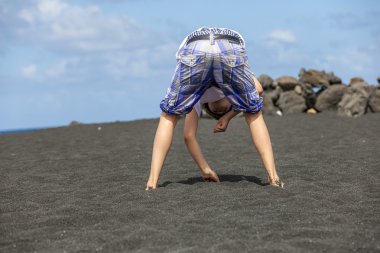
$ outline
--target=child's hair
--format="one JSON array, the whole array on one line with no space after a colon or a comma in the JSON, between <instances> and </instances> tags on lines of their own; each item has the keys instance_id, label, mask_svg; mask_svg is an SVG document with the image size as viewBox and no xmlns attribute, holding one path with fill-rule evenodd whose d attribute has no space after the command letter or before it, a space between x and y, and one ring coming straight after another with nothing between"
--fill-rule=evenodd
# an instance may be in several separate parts
<instances>
[{"instance_id":1,"label":"child's hair","mask_svg":"<svg viewBox=\"0 0 380 253\"><path fill-rule=\"evenodd\" d=\"M204 103L203 105L205 110L207 114L211 116L213 118L217 120L218 120L222 117L227 113L232 110L232 106L224 113L220 114L212 112L209 107L208 104L209 103Z\"/></svg>"}]
</instances>

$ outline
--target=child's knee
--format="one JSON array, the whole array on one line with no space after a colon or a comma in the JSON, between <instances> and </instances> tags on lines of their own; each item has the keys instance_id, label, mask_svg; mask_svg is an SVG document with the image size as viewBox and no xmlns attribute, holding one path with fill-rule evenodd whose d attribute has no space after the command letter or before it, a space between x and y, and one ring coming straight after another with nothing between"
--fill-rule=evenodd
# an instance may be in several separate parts
<instances>
[{"instance_id":1,"label":"child's knee","mask_svg":"<svg viewBox=\"0 0 380 253\"><path fill-rule=\"evenodd\" d=\"M178 120L180 116L179 115L171 114L165 113L167 112L162 112L161 114L161 118L166 120L169 121L173 122L175 124Z\"/></svg>"},{"instance_id":2,"label":"child's knee","mask_svg":"<svg viewBox=\"0 0 380 253\"><path fill-rule=\"evenodd\" d=\"M190 133L184 133L184 139L185 143L189 143L190 142L196 138L195 135L196 134Z\"/></svg>"}]
</instances>

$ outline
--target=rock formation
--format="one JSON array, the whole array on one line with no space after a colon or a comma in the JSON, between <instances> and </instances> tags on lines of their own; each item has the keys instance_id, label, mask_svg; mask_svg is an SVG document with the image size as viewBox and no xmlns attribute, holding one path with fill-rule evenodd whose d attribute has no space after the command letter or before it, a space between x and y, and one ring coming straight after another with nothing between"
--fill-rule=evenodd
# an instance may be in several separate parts
<instances>
[{"instance_id":1,"label":"rock formation","mask_svg":"<svg viewBox=\"0 0 380 253\"><path fill-rule=\"evenodd\" d=\"M331 86L325 90L320 93L316 100L315 107L318 111L335 110L337 109L337 105L341 100L347 88L345 85L339 84L340 85L335 85Z\"/></svg>"},{"instance_id":2,"label":"rock formation","mask_svg":"<svg viewBox=\"0 0 380 253\"><path fill-rule=\"evenodd\" d=\"M362 82L358 82L351 84L347 89L338 105L338 115L345 116L353 117L357 117L362 115L366 112L368 103L369 93L367 92L366 83Z\"/></svg>"},{"instance_id":3,"label":"rock formation","mask_svg":"<svg viewBox=\"0 0 380 253\"><path fill-rule=\"evenodd\" d=\"M303 112L307 109L306 105L305 100L302 96L298 95L295 91L286 91L281 93L279 98L277 102L278 106L284 114L299 113Z\"/></svg>"},{"instance_id":4,"label":"rock formation","mask_svg":"<svg viewBox=\"0 0 380 253\"><path fill-rule=\"evenodd\" d=\"M258 79L263 86L265 92L263 93L264 99L264 105L263 112L266 114L278 114L278 109L284 114L307 112L313 114L325 111L337 111L339 115L353 117L357 117L367 112L380 112L380 75L378 78L379 86L369 85L362 77L352 77L348 85L343 84L341 78L337 76L332 72L319 71L314 69L305 70L303 67L300 71L298 80L291 76L281 76L274 80L269 75L261 75Z\"/></svg>"},{"instance_id":5,"label":"rock formation","mask_svg":"<svg viewBox=\"0 0 380 253\"><path fill-rule=\"evenodd\" d=\"M380 86L378 86L378 87L374 89L370 95L368 103L369 108L371 112L379 113L380 111Z\"/></svg>"}]
</instances>

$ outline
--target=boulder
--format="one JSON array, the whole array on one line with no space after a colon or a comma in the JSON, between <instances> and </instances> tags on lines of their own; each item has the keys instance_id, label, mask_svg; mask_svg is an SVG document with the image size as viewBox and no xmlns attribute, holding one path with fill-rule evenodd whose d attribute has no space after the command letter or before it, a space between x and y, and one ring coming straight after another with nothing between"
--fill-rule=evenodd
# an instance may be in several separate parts
<instances>
[{"instance_id":1,"label":"boulder","mask_svg":"<svg viewBox=\"0 0 380 253\"><path fill-rule=\"evenodd\" d=\"M298 84L298 80L295 78L291 76L283 76L276 79L273 84L274 86L278 86L284 91L289 91L294 89Z\"/></svg>"},{"instance_id":2,"label":"boulder","mask_svg":"<svg viewBox=\"0 0 380 253\"><path fill-rule=\"evenodd\" d=\"M272 89L274 88L273 84L273 80L270 76L263 74L258 77L258 80L261 84L264 90Z\"/></svg>"},{"instance_id":3,"label":"boulder","mask_svg":"<svg viewBox=\"0 0 380 253\"><path fill-rule=\"evenodd\" d=\"M273 102L270 96L266 95L264 91L263 96L263 106L262 110L264 114L271 115L275 115L278 109L278 108L275 107Z\"/></svg>"},{"instance_id":4,"label":"boulder","mask_svg":"<svg viewBox=\"0 0 380 253\"><path fill-rule=\"evenodd\" d=\"M303 95L303 90L301 85L297 85L294 89L295 92L299 95Z\"/></svg>"},{"instance_id":5,"label":"boulder","mask_svg":"<svg viewBox=\"0 0 380 253\"><path fill-rule=\"evenodd\" d=\"M263 93L263 97L264 101L263 102L264 104L263 109L263 113L271 115L279 115L279 111L281 113L280 109L275 105L280 96L280 95L282 91L280 87L276 87L276 89L272 90L265 90Z\"/></svg>"},{"instance_id":6,"label":"boulder","mask_svg":"<svg viewBox=\"0 0 380 253\"><path fill-rule=\"evenodd\" d=\"M366 87L363 83L358 83L356 84L351 86L347 88L341 100L338 104L338 115L342 116L357 117L363 115L366 111L368 102L369 94Z\"/></svg>"},{"instance_id":7,"label":"boulder","mask_svg":"<svg viewBox=\"0 0 380 253\"><path fill-rule=\"evenodd\" d=\"M342 79L334 74L335 73L332 72L328 73L329 77L329 81L330 85L341 84L342 84Z\"/></svg>"},{"instance_id":8,"label":"boulder","mask_svg":"<svg viewBox=\"0 0 380 253\"><path fill-rule=\"evenodd\" d=\"M268 90L264 92L264 95L269 97L269 98L273 101L274 105L279 98L282 91L280 87L277 86L274 90Z\"/></svg>"},{"instance_id":9,"label":"boulder","mask_svg":"<svg viewBox=\"0 0 380 253\"><path fill-rule=\"evenodd\" d=\"M371 94L370 95L368 102L369 109L373 112L378 113L380 112L380 87L376 88L378 89L373 90Z\"/></svg>"},{"instance_id":10,"label":"boulder","mask_svg":"<svg viewBox=\"0 0 380 253\"><path fill-rule=\"evenodd\" d=\"M357 79L356 81L350 82L350 85L348 86L352 87L357 86L358 88L362 88L365 89L368 94L371 94L374 89L376 89L375 86L371 86L366 82L361 80L364 80L362 79Z\"/></svg>"},{"instance_id":11,"label":"boulder","mask_svg":"<svg viewBox=\"0 0 380 253\"><path fill-rule=\"evenodd\" d=\"M335 110L337 109L337 105L341 100L347 88L345 85L332 85L322 92L316 99L315 107L318 111Z\"/></svg>"},{"instance_id":12,"label":"boulder","mask_svg":"<svg viewBox=\"0 0 380 253\"><path fill-rule=\"evenodd\" d=\"M323 70L322 72L317 70L309 69L311 70L306 70L303 68L302 67L299 73L299 81L302 82L310 84L314 87L317 87L322 85L327 87L328 86L330 85L330 75L326 73Z\"/></svg>"},{"instance_id":13,"label":"boulder","mask_svg":"<svg viewBox=\"0 0 380 253\"><path fill-rule=\"evenodd\" d=\"M366 83L364 79L360 77L354 77L350 79L349 87L350 86L351 86L357 83Z\"/></svg>"},{"instance_id":14,"label":"boulder","mask_svg":"<svg viewBox=\"0 0 380 253\"><path fill-rule=\"evenodd\" d=\"M305 99L294 91L290 91L282 92L277 102L278 107L281 109L284 114L300 113L305 111L307 108L305 103Z\"/></svg>"}]
</instances>

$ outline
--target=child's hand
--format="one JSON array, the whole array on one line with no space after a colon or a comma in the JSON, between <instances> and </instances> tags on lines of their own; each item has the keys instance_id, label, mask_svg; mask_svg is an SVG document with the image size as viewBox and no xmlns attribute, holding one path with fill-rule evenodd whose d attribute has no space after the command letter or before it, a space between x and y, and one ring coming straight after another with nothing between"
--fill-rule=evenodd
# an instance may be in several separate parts
<instances>
[{"instance_id":1,"label":"child's hand","mask_svg":"<svg viewBox=\"0 0 380 253\"><path fill-rule=\"evenodd\" d=\"M218 121L214 128L214 133L223 132L225 132L228 126L229 120L225 117L221 117Z\"/></svg>"}]
</instances>

